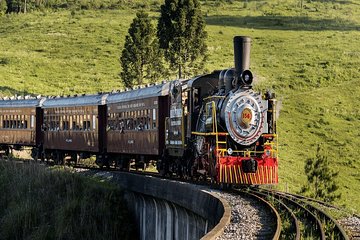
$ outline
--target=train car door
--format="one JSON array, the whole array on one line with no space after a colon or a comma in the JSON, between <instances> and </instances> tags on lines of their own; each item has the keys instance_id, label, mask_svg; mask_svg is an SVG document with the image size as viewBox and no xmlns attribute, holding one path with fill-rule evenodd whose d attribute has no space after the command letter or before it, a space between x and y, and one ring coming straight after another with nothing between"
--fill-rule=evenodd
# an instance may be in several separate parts
<instances>
[{"instance_id":1,"label":"train car door","mask_svg":"<svg viewBox=\"0 0 360 240\"><path fill-rule=\"evenodd\" d=\"M168 119L167 117L166 124L166 148L169 154L173 156L177 156L179 157L183 156L184 148L184 113L182 103L182 84L178 79L170 83L170 115Z\"/></svg>"}]
</instances>

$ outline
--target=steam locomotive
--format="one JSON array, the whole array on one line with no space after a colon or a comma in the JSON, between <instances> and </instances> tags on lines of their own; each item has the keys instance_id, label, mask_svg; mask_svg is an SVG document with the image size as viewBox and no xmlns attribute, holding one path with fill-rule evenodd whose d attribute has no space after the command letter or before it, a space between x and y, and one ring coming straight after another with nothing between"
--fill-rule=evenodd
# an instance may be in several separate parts
<instances>
[{"instance_id":1,"label":"steam locomotive","mask_svg":"<svg viewBox=\"0 0 360 240\"><path fill-rule=\"evenodd\" d=\"M66 158L76 162L81 158L96 156L96 163L101 166L113 166L127 170L131 161L136 163L155 161L159 173L163 175L210 179L219 183L255 185L264 184L276 184L278 180L278 169L276 119L276 100L274 94L268 92L263 95L252 90L253 75L249 69L251 38L238 36L234 40L235 68L217 71L190 79L172 81L125 91L66 97L60 96L55 97L14 99L7 98L0 100L0 148L7 153L12 149L20 149L27 146L32 148L33 159L51 160L62 164Z\"/></svg>"}]
</instances>

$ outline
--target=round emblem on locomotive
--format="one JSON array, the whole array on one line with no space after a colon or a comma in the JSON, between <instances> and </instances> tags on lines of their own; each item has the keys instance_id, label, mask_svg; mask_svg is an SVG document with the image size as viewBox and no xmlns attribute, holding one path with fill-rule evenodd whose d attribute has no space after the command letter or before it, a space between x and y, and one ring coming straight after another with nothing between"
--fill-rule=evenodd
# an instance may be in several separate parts
<instances>
[{"instance_id":1,"label":"round emblem on locomotive","mask_svg":"<svg viewBox=\"0 0 360 240\"><path fill-rule=\"evenodd\" d=\"M266 109L266 106L261 97L261 95L256 93L252 90L248 90L246 91L237 91L231 96L226 104L225 110L224 112L225 116L224 116L227 129L229 133L233 140L242 145L250 145L255 142L259 138L263 131L265 123L265 117L263 113Z\"/></svg>"},{"instance_id":2,"label":"round emblem on locomotive","mask_svg":"<svg viewBox=\"0 0 360 240\"><path fill-rule=\"evenodd\" d=\"M252 118L252 111L248 108L244 108L241 114L241 119L243 124L248 127L251 122Z\"/></svg>"}]
</instances>

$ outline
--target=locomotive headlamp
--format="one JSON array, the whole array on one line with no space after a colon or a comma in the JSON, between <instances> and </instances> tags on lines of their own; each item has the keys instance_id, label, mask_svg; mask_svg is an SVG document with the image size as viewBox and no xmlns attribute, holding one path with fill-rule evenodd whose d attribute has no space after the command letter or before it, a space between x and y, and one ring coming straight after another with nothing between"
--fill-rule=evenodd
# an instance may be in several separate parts
<instances>
[{"instance_id":1,"label":"locomotive headlamp","mask_svg":"<svg viewBox=\"0 0 360 240\"><path fill-rule=\"evenodd\" d=\"M245 70L241 75L242 82L246 85L251 85L253 80L253 75L250 70Z\"/></svg>"}]
</instances>

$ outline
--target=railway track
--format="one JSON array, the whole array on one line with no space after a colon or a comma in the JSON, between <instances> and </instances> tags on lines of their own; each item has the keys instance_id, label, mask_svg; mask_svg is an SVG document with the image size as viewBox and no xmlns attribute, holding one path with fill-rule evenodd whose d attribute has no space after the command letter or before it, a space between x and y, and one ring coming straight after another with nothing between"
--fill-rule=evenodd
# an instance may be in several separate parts
<instances>
[{"instance_id":1,"label":"railway track","mask_svg":"<svg viewBox=\"0 0 360 240\"><path fill-rule=\"evenodd\" d=\"M348 240L349 238L342 226L332 217L324 211L310 202L309 198L298 195L263 189L249 188L248 192L269 200L280 213L282 218L283 226L280 236L281 239L341 239ZM310 199L318 203L323 203L316 200ZM332 205L324 203L328 207Z\"/></svg>"}]
</instances>

